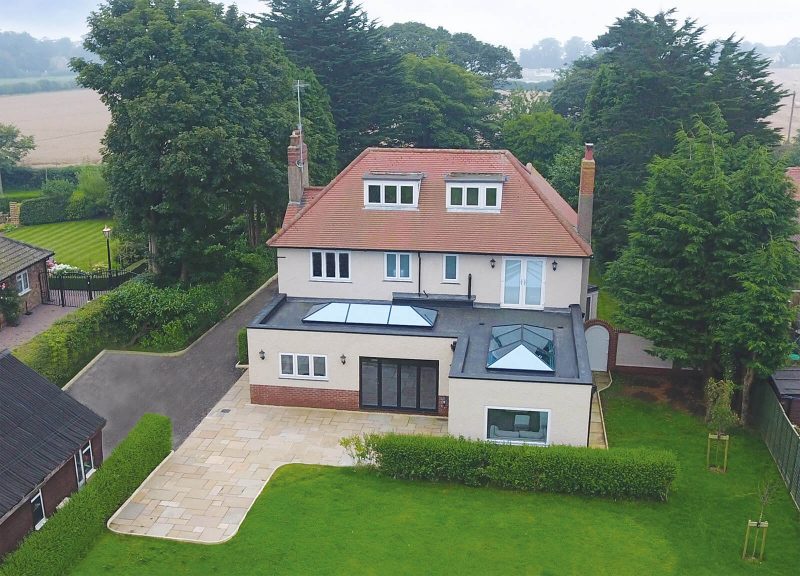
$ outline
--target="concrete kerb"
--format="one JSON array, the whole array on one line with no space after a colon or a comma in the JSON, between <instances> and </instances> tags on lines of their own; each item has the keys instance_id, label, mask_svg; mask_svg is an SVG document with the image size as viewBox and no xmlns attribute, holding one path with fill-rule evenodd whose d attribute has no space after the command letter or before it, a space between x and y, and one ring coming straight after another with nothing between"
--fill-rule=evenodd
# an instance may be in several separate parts
<instances>
[{"instance_id":1,"label":"concrete kerb","mask_svg":"<svg viewBox=\"0 0 800 576\"><path fill-rule=\"evenodd\" d=\"M111 522L116 519L118 515L132 500L143 484L147 482L152 477L164 466L173 455L176 452L172 449L168 454L151 472L145 479L133 492L128 498L107 521L106 525L109 530L114 531L110 526Z\"/></svg>"},{"instance_id":2,"label":"concrete kerb","mask_svg":"<svg viewBox=\"0 0 800 576\"><path fill-rule=\"evenodd\" d=\"M156 352L117 350L113 349L104 349L100 352L66 384L61 389L67 390L108 352L112 352L115 354L149 356L172 357L179 357L185 354L201 341L204 337L220 323L224 321L257 296L264 290L270 286L278 277L277 272L234 308L187 347L180 351L160 353Z\"/></svg>"}]
</instances>

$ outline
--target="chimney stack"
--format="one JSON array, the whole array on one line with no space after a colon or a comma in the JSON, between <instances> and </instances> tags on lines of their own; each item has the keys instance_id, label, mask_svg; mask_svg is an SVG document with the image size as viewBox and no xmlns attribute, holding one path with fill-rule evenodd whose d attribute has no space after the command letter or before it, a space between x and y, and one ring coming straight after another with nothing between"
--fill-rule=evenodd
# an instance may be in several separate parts
<instances>
[{"instance_id":1,"label":"chimney stack","mask_svg":"<svg viewBox=\"0 0 800 576\"><path fill-rule=\"evenodd\" d=\"M290 137L290 142L288 148L288 190L290 203L300 203L303 196L304 189L309 186L308 165L308 152L306 144L302 139L302 133L298 130L294 130Z\"/></svg>"},{"instance_id":2,"label":"chimney stack","mask_svg":"<svg viewBox=\"0 0 800 576\"><path fill-rule=\"evenodd\" d=\"M587 243L591 244L593 209L593 199L595 179L595 162L593 156L593 149L594 145L591 143L585 143L585 155L581 162L578 211L578 233L585 239Z\"/></svg>"}]
</instances>

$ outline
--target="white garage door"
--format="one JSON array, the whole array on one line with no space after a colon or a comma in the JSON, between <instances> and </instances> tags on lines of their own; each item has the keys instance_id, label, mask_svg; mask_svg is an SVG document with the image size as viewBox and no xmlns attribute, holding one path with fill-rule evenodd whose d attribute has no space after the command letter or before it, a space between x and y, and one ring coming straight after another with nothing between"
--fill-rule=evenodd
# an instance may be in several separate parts
<instances>
[{"instance_id":1,"label":"white garage door","mask_svg":"<svg viewBox=\"0 0 800 576\"><path fill-rule=\"evenodd\" d=\"M592 371L607 371L608 365L609 339L609 334L608 329L601 325L592 325L585 332L589 356L590 366Z\"/></svg>"}]
</instances>

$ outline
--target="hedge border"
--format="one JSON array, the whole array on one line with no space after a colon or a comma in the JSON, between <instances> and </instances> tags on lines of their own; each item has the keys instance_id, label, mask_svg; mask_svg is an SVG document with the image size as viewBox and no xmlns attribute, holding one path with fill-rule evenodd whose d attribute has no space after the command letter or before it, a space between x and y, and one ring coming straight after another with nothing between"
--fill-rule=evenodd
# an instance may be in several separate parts
<instances>
[{"instance_id":1,"label":"hedge border","mask_svg":"<svg viewBox=\"0 0 800 576\"><path fill-rule=\"evenodd\" d=\"M30 533L16 550L8 555L0 567L0 576L58 576L69 573L85 556L105 530L107 521L172 450L172 432L170 418L156 414L144 414L128 435L116 448L82 489L72 495L68 503L49 518L41 529Z\"/></svg>"},{"instance_id":2,"label":"hedge border","mask_svg":"<svg viewBox=\"0 0 800 576\"><path fill-rule=\"evenodd\" d=\"M613 448L607 450L570 446L539 447L504 444L448 436L402 435L393 433L381 434L376 433L346 438L340 442L358 463L371 465L381 474L400 479L451 482L475 486L491 486L516 490L572 494L619 499L667 500L670 489L679 471L677 458L674 453L666 450Z\"/></svg>"}]
</instances>

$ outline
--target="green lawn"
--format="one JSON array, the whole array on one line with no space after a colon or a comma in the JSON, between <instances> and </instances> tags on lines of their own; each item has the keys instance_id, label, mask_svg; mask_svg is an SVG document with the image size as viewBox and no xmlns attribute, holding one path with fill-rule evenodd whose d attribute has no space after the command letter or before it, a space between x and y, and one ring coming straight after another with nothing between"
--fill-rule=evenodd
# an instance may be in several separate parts
<instances>
[{"instance_id":1,"label":"green lawn","mask_svg":"<svg viewBox=\"0 0 800 576\"><path fill-rule=\"evenodd\" d=\"M95 265L106 266L107 260L106 242L101 230L107 224L113 227L112 219L93 219L87 220L28 226L22 226L10 232L5 233L5 236L55 251L55 260L59 263L66 263L88 271ZM112 258L115 250L115 242L112 237Z\"/></svg>"},{"instance_id":2,"label":"green lawn","mask_svg":"<svg viewBox=\"0 0 800 576\"><path fill-rule=\"evenodd\" d=\"M293 465L280 469L261 494L237 535L227 543L212 546L180 543L158 539L105 534L72 574L158 575L211 574L240 575L273 574L396 574L685 575L794 574L800 564L800 520L784 490L775 498L765 514L770 523L766 562L756 566L739 560L746 520L758 516L757 484L764 476L779 477L766 450L757 438L743 431L732 437L729 473L723 475L705 471L706 430L698 418L661 406L627 398L612 389L606 397L607 427L613 446L650 446L670 448L680 456L681 472L669 502L624 502L391 480L360 470Z\"/></svg>"},{"instance_id":3,"label":"green lawn","mask_svg":"<svg viewBox=\"0 0 800 576\"><path fill-rule=\"evenodd\" d=\"M0 195L0 211L4 212L8 212L8 207L10 202L21 202L28 199L36 198L42 195L41 190L25 190L11 191L5 190L3 195Z\"/></svg>"}]
</instances>

